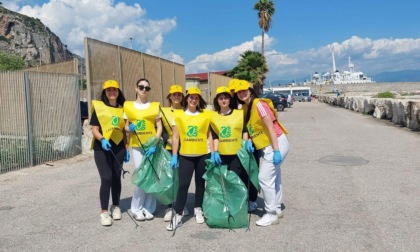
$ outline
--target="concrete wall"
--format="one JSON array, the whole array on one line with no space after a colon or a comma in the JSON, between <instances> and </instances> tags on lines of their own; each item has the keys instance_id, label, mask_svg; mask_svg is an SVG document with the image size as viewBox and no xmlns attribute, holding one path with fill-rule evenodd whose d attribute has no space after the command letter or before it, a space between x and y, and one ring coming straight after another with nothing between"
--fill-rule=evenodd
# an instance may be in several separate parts
<instances>
[{"instance_id":1,"label":"concrete wall","mask_svg":"<svg viewBox=\"0 0 420 252\"><path fill-rule=\"evenodd\" d=\"M371 115L376 118L386 119L396 124L404 126L416 131L420 131L420 98L402 99L373 98L362 96L342 96L338 97L331 95L322 95L318 97L318 101L341 107L362 113Z\"/></svg>"},{"instance_id":2,"label":"concrete wall","mask_svg":"<svg viewBox=\"0 0 420 252\"><path fill-rule=\"evenodd\" d=\"M321 95L324 93L333 91L335 86L341 93L345 93L359 95L363 95L363 93L377 93L382 92L391 91L399 93L412 92L416 92L416 91L420 93L420 82L397 82L393 83L382 83L360 84L333 85L327 84L329 85L310 85L312 92L317 95Z\"/></svg>"}]
</instances>

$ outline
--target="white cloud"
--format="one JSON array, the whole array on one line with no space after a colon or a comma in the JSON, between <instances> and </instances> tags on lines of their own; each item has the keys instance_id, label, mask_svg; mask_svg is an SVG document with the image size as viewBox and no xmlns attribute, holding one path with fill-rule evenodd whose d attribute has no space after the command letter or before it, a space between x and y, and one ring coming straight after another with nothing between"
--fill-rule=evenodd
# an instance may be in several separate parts
<instances>
[{"instance_id":1,"label":"white cloud","mask_svg":"<svg viewBox=\"0 0 420 252\"><path fill-rule=\"evenodd\" d=\"M260 51L261 47L261 36L256 36L250 41L243 42L242 44L217 52L213 54L203 54L198 56L193 60L187 63L186 68L186 73L195 73L211 71L218 71L231 70L237 64L240 59L240 54L248 50L256 51ZM266 48L270 48L274 41L275 40L267 35L266 34L264 43Z\"/></svg>"},{"instance_id":2,"label":"white cloud","mask_svg":"<svg viewBox=\"0 0 420 252\"><path fill-rule=\"evenodd\" d=\"M349 55L356 71L363 71L367 77L380 72L412 69L420 69L420 39L411 38L395 39L394 38L373 40L369 38L362 38L354 36L344 41L331 43L334 48L336 68L340 70L348 70L348 59ZM313 48L289 54L286 54L272 48L274 39L267 36L267 41L265 42L266 56L269 68L269 72L267 78L270 80L291 80L305 77L309 78L314 72L323 73L332 71L332 57L330 44L319 48ZM198 55L195 59L187 63L187 73L193 73L211 71L230 70L237 65L237 62L240 58L240 54L247 50L260 50L261 42L261 36L256 36L252 41L248 41L236 46L211 54Z\"/></svg>"},{"instance_id":3,"label":"white cloud","mask_svg":"<svg viewBox=\"0 0 420 252\"><path fill-rule=\"evenodd\" d=\"M164 42L163 35L173 30L177 24L175 18L169 18L158 20L152 20L147 17L146 12L140 5L136 3L130 6L125 3L121 2L114 4L114 0L101 0L103 1L91 0L76 1L70 0L52 0L40 6L38 5L32 6L26 5L17 10L19 13L40 19L46 25L61 38L62 42L68 45L69 50L79 55L83 56L83 49L84 37L88 37L127 47L131 46L130 38L134 38L132 39L134 49L155 55L161 55L161 49ZM15 0L10 6L15 6L20 2Z\"/></svg>"}]
</instances>

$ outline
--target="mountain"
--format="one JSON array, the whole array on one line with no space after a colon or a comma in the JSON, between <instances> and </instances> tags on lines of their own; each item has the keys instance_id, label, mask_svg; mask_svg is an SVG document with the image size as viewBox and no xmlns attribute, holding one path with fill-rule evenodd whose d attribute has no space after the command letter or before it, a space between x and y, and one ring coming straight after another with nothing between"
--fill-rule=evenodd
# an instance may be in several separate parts
<instances>
[{"instance_id":1,"label":"mountain","mask_svg":"<svg viewBox=\"0 0 420 252\"><path fill-rule=\"evenodd\" d=\"M62 43L59 37L57 36L46 26L38 19L32 18L9 10L0 5L0 50L9 54L18 55L23 58L27 67L35 66L41 63L46 64L69 60L77 56L68 51L66 45Z\"/></svg>"},{"instance_id":2,"label":"mountain","mask_svg":"<svg viewBox=\"0 0 420 252\"><path fill-rule=\"evenodd\" d=\"M378 74L372 76L372 79L376 82L420 82L420 70L401 70L403 71L386 72L382 72Z\"/></svg>"}]
</instances>

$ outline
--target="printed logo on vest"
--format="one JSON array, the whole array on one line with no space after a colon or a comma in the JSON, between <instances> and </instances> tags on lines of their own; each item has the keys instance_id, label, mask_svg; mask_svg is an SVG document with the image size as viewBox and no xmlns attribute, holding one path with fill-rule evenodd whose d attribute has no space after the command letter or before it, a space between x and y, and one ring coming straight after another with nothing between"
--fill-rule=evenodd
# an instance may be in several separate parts
<instances>
[{"instance_id":1,"label":"printed logo on vest","mask_svg":"<svg viewBox=\"0 0 420 252\"><path fill-rule=\"evenodd\" d=\"M146 124L145 120L137 120L136 123L136 130L140 131L144 131L146 128Z\"/></svg>"},{"instance_id":2,"label":"printed logo on vest","mask_svg":"<svg viewBox=\"0 0 420 252\"><path fill-rule=\"evenodd\" d=\"M198 135L198 126L187 126L188 130L187 131L187 136L190 137L197 137Z\"/></svg>"},{"instance_id":3,"label":"printed logo on vest","mask_svg":"<svg viewBox=\"0 0 420 252\"><path fill-rule=\"evenodd\" d=\"M252 125L248 124L250 125L247 126L249 134L251 137L254 133L254 130L252 126Z\"/></svg>"},{"instance_id":4,"label":"printed logo on vest","mask_svg":"<svg viewBox=\"0 0 420 252\"><path fill-rule=\"evenodd\" d=\"M221 126L221 130L220 135L221 138L227 138L231 137L231 127L229 126Z\"/></svg>"},{"instance_id":5,"label":"printed logo on vest","mask_svg":"<svg viewBox=\"0 0 420 252\"><path fill-rule=\"evenodd\" d=\"M119 118L116 116L112 116L112 119L111 124L113 127L117 127L119 124Z\"/></svg>"}]
</instances>

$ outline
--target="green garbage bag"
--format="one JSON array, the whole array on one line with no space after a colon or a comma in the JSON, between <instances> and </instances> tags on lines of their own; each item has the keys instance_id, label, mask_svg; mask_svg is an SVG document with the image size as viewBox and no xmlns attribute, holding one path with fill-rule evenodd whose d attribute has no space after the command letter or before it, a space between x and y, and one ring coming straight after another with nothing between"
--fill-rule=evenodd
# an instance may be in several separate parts
<instances>
[{"instance_id":1,"label":"green garbage bag","mask_svg":"<svg viewBox=\"0 0 420 252\"><path fill-rule=\"evenodd\" d=\"M241 148L239 150L237 154L243 167L244 167L250 179L250 180L258 191L260 190L258 176L259 169L255 158L254 155L248 153L245 146L246 146L246 140L242 140Z\"/></svg>"},{"instance_id":2,"label":"green garbage bag","mask_svg":"<svg viewBox=\"0 0 420 252\"><path fill-rule=\"evenodd\" d=\"M228 171L226 165L215 167L213 163L209 160L206 160L206 172L203 176L203 179L206 180L206 185L203 203L203 210L207 225L212 228L243 228L248 226L248 220L247 216L248 212L247 196L248 192L246 187L242 181L235 172Z\"/></svg>"},{"instance_id":3,"label":"green garbage bag","mask_svg":"<svg viewBox=\"0 0 420 252\"><path fill-rule=\"evenodd\" d=\"M152 194L160 202L165 205L171 204L175 201L178 188L178 170L171 170L170 163L171 156L169 153L164 147L162 141L158 141L158 137L152 137L146 143L142 143L145 150L142 150L142 154L145 155L144 152L157 143L156 150L149 158L144 157L139 167L136 167L131 178L131 182L146 192Z\"/></svg>"}]
</instances>

